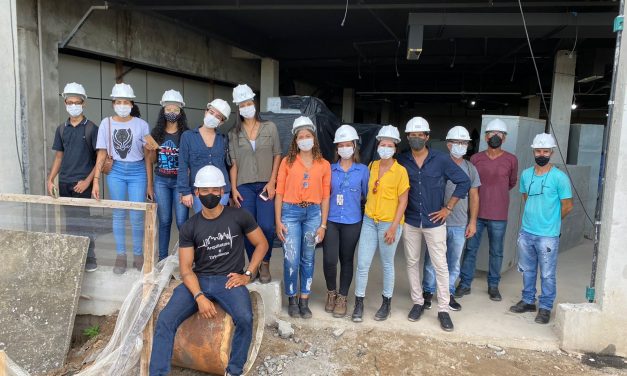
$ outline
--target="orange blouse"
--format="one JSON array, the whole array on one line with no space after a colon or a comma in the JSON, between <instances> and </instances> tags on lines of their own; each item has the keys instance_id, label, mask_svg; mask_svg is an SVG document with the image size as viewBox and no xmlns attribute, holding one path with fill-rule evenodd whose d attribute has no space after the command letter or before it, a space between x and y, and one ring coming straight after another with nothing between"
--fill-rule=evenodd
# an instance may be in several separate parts
<instances>
[{"instance_id":1,"label":"orange blouse","mask_svg":"<svg viewBox=\"0 0 627 376\"><path fill-rule=\"evenodd\" d=\"M320 204L322 200L330 197L330 191L331 171L329 162L324 159L313 162L312 167L307 170L298 154L293 164L290 167L287 162L287 158L283 158L280 164L277 179L276 193L283 195L283 202L295 204L302 202L310 202Z\"/></svg>"}]
</instances>

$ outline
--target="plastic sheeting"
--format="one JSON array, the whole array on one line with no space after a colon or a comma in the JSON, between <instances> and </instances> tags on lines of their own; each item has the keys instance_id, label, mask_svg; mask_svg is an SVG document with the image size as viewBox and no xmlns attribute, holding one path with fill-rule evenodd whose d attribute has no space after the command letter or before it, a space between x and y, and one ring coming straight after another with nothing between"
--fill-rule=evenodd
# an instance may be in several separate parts
<instances>
[{"instance_id":1,"label":"plastic sheeting","mask_svg":"<svg viewBox=\"0 0 627 376\"><path fill-rule=\"evenodd\" d=\"M144 279L136 282L125 300L120 310L114 331L107 345L99 354L95 354L90 358L85 360L85 363L95 361L90 366L76 375L81 376L119 375L138 375L140 357L143 345L143 330L151 317L158 301L173 272L178 265L178 243L175 253L158 263L153 272L145 275ZM149 294L143 299L145 283L149 285Z\"/></svg>"},{"instance_id":2,"label":"plastic sheeting","mask_svg":"<svg viewBox=\"0 0 627 376\"><path fill-rule=\"evenodd\" d=\"M292 137L291 133L293 121L298 117L304 115L310 117L316 126L322 154L332 164L335 160L335 146L333 142L335 133L341 123L334 113L329 110L322 100L315 97L299 96L289 96L287 97L278 97L281 103L279 112L265 112L260 115L262 119L271 121L276 124L281 142L283 156L287 153ZM367 164L376 157L376 141L375 137L382 125L375 124L348 123L356 129L360 139L360 154L362 163Z\"/></svg>"}]
</instances>

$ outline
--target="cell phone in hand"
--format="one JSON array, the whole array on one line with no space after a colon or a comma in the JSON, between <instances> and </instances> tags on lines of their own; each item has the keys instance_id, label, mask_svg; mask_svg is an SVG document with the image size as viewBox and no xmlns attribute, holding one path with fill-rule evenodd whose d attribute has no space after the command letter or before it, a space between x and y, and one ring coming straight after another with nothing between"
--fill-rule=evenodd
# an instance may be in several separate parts
<instances>
[{"instance_id":1,"label":"cell phone in hand","mask_svg":"<svg viewBox=\"0 0 627 376\"><path fill-rule=\"evenodd\" d=\"M259 194L259 196L262 200L267 201L269 200L268 192L265 190Z\"/></svg>"}]
</instances>

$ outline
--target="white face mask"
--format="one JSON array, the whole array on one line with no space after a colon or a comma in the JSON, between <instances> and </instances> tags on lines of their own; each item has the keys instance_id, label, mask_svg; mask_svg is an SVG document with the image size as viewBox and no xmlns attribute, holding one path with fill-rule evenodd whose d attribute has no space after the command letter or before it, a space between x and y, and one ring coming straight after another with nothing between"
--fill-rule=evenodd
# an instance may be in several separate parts
<instances>
[{"instance_id":1,"label":"white face mask","mask_svg":"<svg viewBox=\"0 0 627 376\"><path fill-rule=\"evenodd\" d=\"M354 148L352 147L339 147L338 150L338 155L343 159L349 159L353 156L354 152Z\"/></svg>"},{"instance_id":2,"label":"white face mask","mask_svg":"<svg viewBox=\"0 0 627 376\"><path fill-rule=\"evenodd\" d=\"M381 159L387 159L391 158L394 154L395 150L395 148L391 147L379 146L381 147L378 147L377 151Z\"/></svg>"},{"instance_id":3,"label":"white face mask","mask_svg":"<svg viewBox=\"0 0 627 376\"><path fill-rule=\"evenodd\" d=\"M132 106L128 105L114 105L114 112L120 117L125 118L129 116L131 112Z\"/></svg>"},{"instance_id":4,"label":"white face mask","mask_svg":"<svg viewBox=\"0 0 627 376\"><path fill-rule=\"evenodd\" d=\"M83 106L79 104L69 104L71 105L66 105L66 110L69 114L72 117L76 117L82 114L83 110Z\"/></svg>"},{"instance_id":5,"label":"white face mask","mask_svg":"<svg viewBox=\"0 0 627 376\"><path fill-rule=\"evenodd\" d=\"M451 155L456 158L460 158L464 156L467 152L467 145L453 144L451 148Z\"/></svg>"},{"instance_id":6,"label":"white face mask","mask_svg":"<svg viewBox=\"0 0 627 376\"><path fill-rule=\"evenodd\" d=\"M203 125L208 128L217 128L221 122L220 120L210 113L207 113L203 120Z\"/></svg>"},{"instance_id":7,"label":"white face mask","mask_svg":"<svg viewBox=\"0 0 627 376\"><path fill-rule=\"evenodd\" d=\"M300 150L303 151L309 151L313 148L314 144L314 142L313 138L306 138L308 139L304 139L297 141L297 144Z\"/></svg>"},{"instance_id":8,"label":"white face mask","mask_svg":"<svg viewBox=\"0 0 627 376\"><path fill-rule=\"evenodd\" d=\"M248 119L252 118L255 116L256 110L254 105L250 105L245 107L239 108L240 115L245 118Z\"/></svg>"}]
</instances>

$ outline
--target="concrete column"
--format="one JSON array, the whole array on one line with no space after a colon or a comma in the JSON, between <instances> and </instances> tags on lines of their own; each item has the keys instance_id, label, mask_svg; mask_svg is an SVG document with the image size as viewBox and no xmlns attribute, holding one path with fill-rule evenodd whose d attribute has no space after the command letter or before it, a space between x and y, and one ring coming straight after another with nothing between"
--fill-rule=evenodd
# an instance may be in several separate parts
<instances>
[{"instance_id":1,"label":"concrete column","mask_svg":"<svg viewBox=\"0 0 627 376\"><path fill-rule=\"evenodd\" d=\"M389 124L391 123L390 119L391 111L391 103L387 102L384 102L382 106L381 113L381 117L380 123L383 124Z\"/></svg>"},{"instance_id":2,"label":"concrete column","mask_svg":"<svg viewBox=\"0 0 627 376\"><path fill-rule=\"evenodd\" d=\"M625 84L627 80L627 43L621 43L620 60L617 70L615 104L611 124L605 176L605 189L602 210L601 227L596 282L596 303L574 304L560 304L557 313L557 325L562 348L569 350L599 352L610 355L627 356L627 339L624 329L627 325L627 317L623 309L627 306L627 252L624 252L624 246L627 242L627 223L624 219L627 208L627 136L627 97L625 93ZM622 30L622 41L626 40L627 32Z\"/></svg>"},{"instance_id":3,"label":"concrete column","mask_svg":"<svg viewBox=\"0 0 627 376\"><path fill-rule=\"evenodd\" d=\"M562 154L566 157L567 153L569 132L570 128L571 110L573 95L576 61L576 53L565 50L561 50L557 52L555 59L550 110L549 118L553 128L552 132L560 147ZM555 152L551 162L559 163L563 163L558 153Z\"/></svg>"},{"instance_id":4,"label":"concrete column","mask_svg":"<svg viewBox=\"0 0 627 376\"><path fill-rule=\"evenodd\" d=\"M0 140L0 158L5 166L0 181L0 193L24 193L24 183L22 172L24 165L24 139L21 127L21 112L20 97L18 48L17 31L16 4L15 0L8 0L0 10L0 50L4 52L0 57L0 90L3 94L4 99L0 103L0 112L5 115L4 121L0 122L0 132L3 136Z\"/></svg>"},{"instance_id":5,"label":"concrete column","mask_svg":"<svg viewBox=\"0 0 627 376\"><path fill-rule=\"evenodd\" d=\"M275 97L279 95L279 61L269 58L262 58L261 61L260 93L260 107L263 112L267 111L267 99L270 97Z\"/></svg>"},{"instance_id":6,"label":"concrete column","mask_svg":"<svg viewBox=\"0 0 627 376\"><path fill-rule=\"evenodd\" d=\"M352 88L344 88L343 91L342 114L342 123L351 123L354 121L355 99L355 90Z\"/></svg>"},{"instance_id":7,"label":"concrete column","mask_svg":"<svg viewBox=\"0 0 627 376\"><path fill-rule=\"evenodd\" d=\"M536 97L529 98L528 101L527 112L525 116L530 118L534 118L538 119L540 116L541 100L540 96L534 96Z\"/></svg>"}]
</instances>

